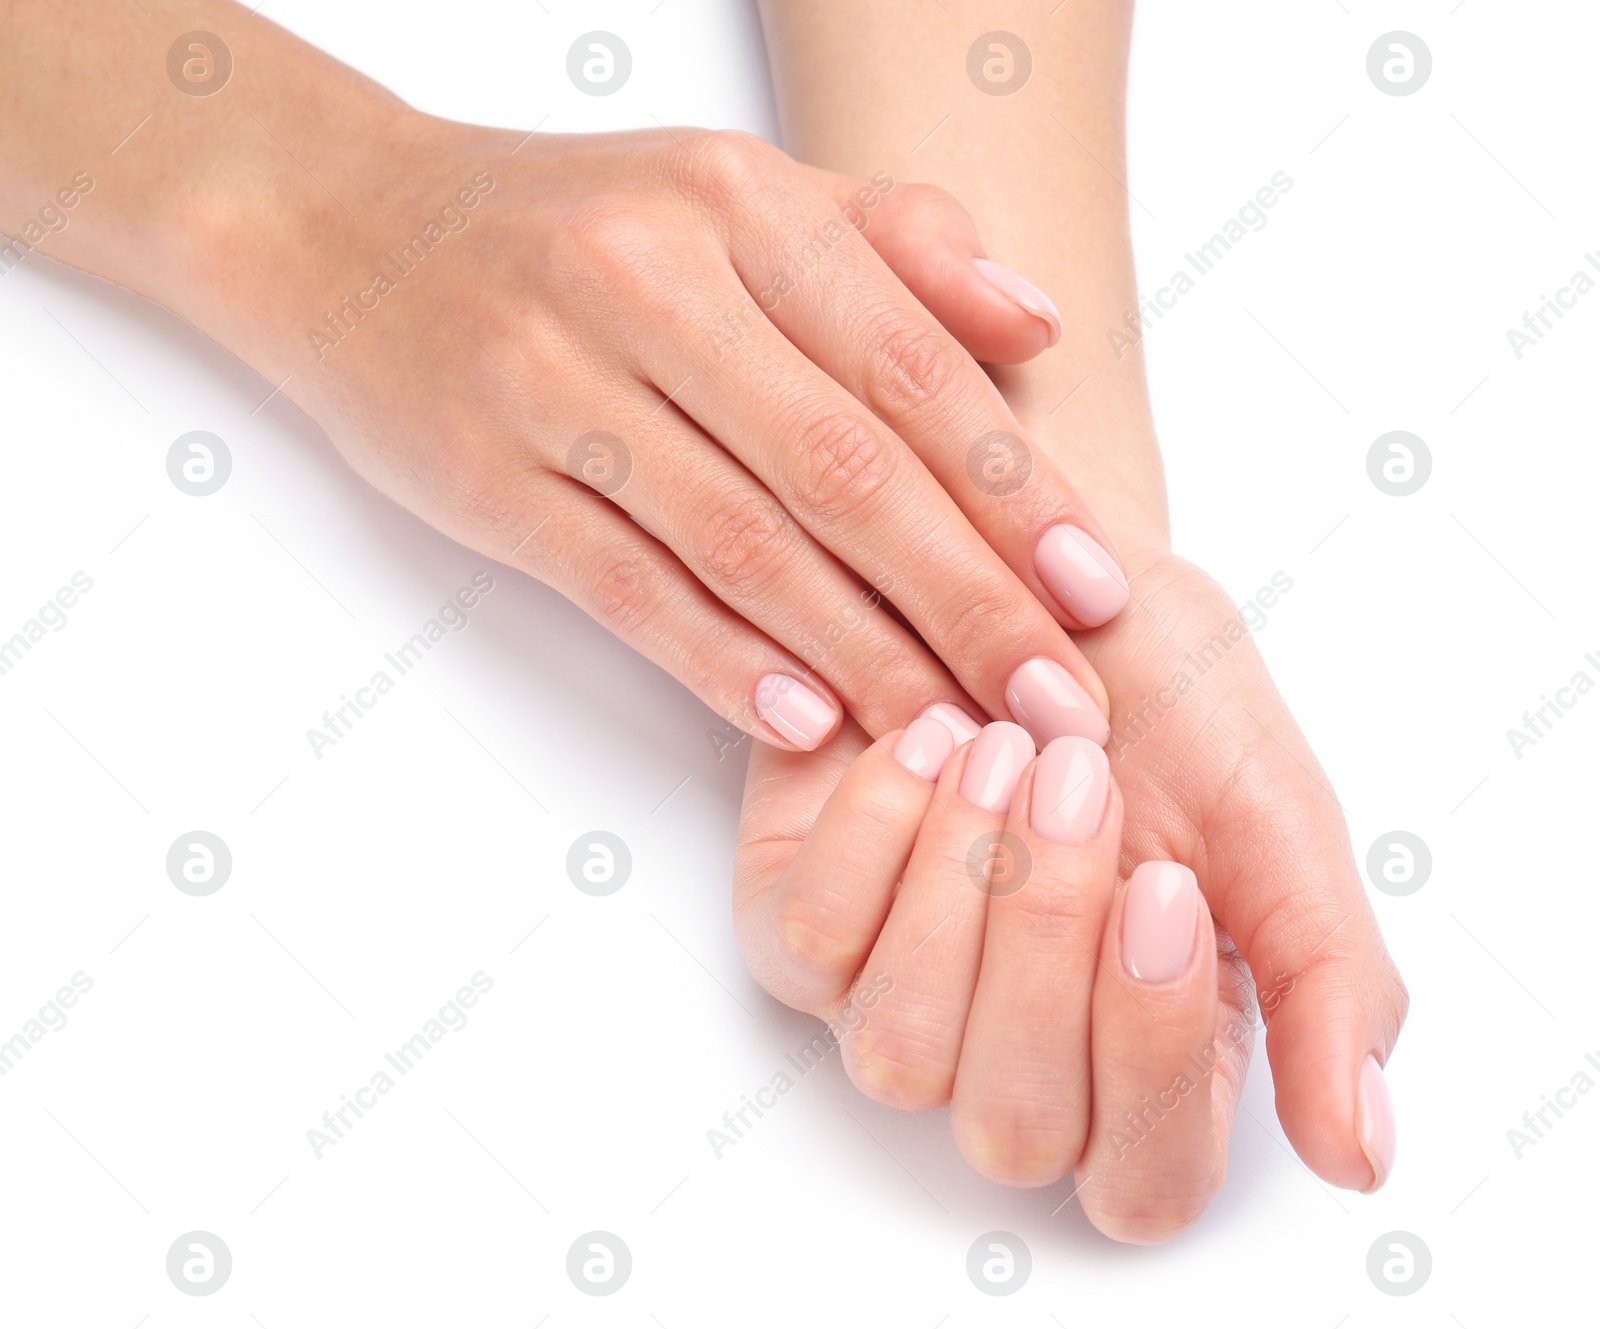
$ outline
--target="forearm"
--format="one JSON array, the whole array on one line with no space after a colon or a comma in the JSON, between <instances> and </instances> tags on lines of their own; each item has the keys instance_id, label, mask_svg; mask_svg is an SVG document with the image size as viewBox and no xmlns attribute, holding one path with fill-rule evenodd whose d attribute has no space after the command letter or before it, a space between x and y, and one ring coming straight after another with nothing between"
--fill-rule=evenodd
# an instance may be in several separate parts
<instances>
[{"instance_id":1,"label":"forearm","mask_svg":"<svg viewBox=\"0 0 1600 1329\"><path fill-rule=\"evenodd\" d=\"M165 305L267 373L287 371L295 341L286 331L314 323L347 249L350 263L366 264L360 232L404 201L401 152L385 163L350 145L397 142L423 119L381 88L268 21L227 0L109 5L89 0L15 0L0 38L0 228L12 241L0 269L42 254L109 279ZM221 50L180 48L177 74L169 74L169 55L178 39L199 29L221 38ZM212 92L206 82L232 63L227 82Z\"/></svg>"},{"instance_id":2,"label":"forearm","mask_svg":"<svg viewBox=\"0 0 1600 1329\"><path fill-rule=\"evenodd\" d=\"M1128 345L1126 317L1138 307L1128 222L1123 109L1132 0L1047 7L1008 0L988 6L981 24L1021 36L1032 56L1032 75L1013 96L993 96L980 91L968 74L968 53L979 33L975 22L919 0L886 0L868 7L803 0L761 0L787 148L803 160L833 169L934 183L950 191L973 213L989 256L1021 272L1048 293L1062 311L1065 333L1054 347L1026 365L993 373L1033 440L1053 450L1123 544L1165 546L1167 539L1165 492L1138 343Z\"/></svg>"}]
</instances>

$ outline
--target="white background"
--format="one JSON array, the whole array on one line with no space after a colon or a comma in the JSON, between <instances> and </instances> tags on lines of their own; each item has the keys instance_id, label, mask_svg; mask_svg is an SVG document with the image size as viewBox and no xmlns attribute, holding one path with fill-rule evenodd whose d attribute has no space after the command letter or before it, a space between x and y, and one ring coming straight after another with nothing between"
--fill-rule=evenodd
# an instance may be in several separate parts
<instances>
[{"instance_id":1,"label":"white background","mask_svg":"<svg viewBox=\"0 0 1600 1329\"><path fill-rule=\"evenodd\" d=\"M94 587L0 684L4 907L0 917L0 1040L14 1034L79 970L94 987L1 1081L0 1321L27 1325L662 1324L866 1325L1245 1323L1498 1326L1546 1319L1558 1304L1591 1318L1600 1092L1588 1096L1518 1160L1505 1133L1600 1050L1595 982L1594 751L1600 695L1588 696L1519 760L1505 731L1600 651L1594 588L1597 293L1518 361L1504 334L1600 246L1592 145L1600 26L1590 6L1489 0L1209 5L1150 0L1139 12L1132 92L1132 191L1142 287L1149 292L1280 169L1294 190L1147 338L1180 547L1244 600L1279 570L1295 581L1258 640L1346 806L1359 858L1384 831L1410 829L1432 848L1433 875L1416 895L1373 899L1414 1000L1390 1070L1401 1138L1395 1176L1371 1199L1326 1189L1293 1158L1276 1123L1264 1059L1251 1072L1223 1192L1191 1233L1155 1251L1117 1247L1094 1233L1063 1186L1014 1194L977 1179L957 1158L944 1113L910 1117L863 1102L831 1058L718 1161L705 1133L817 1032L748 980L729 931L728 884L745 745L719 760L714 716L544 588L494 567L495 589L343 742L314 759L304 733L485 565L361 486L306 419L235 362L160 310L41 260L0 280L0 636L8 636L78 570ZM754 10L735 0L546 5L272 2L267 13L434 112L561 131L683 122L776 132ZM479 970L494 981L469 1018L319 1161L305 1134ZM562 68L572 38L595 27L621 33L635 56L631 83L610 99L580 96ZM620 1234L634 1255L631 1281L611 1298L581 1296L563 1270L568 1245L591 1228ZM1033 1252L1032 1280L1008 1300L981 1296L964 1272L968 1246L992 1228L1017 1233ZM635 864L624 890L600 900L574 890L563 865L575 837L598 828L623 836ZM1394 28L1420 34L1434 55L1430 83L1411 97L1382 96L1366 77L1367 47ZM192 1228L222 1236L235 1268L217 1296L188 1299L166 1279L166 1248ZM215 497L188 498L167 480L167 447L194 428L225 438L235 471ZM221 892L191 899L166 879L167 847L196 827L223 837L235 864ZM1368 1246L1394 1228L1426 1241L1434 1273L1415 1296L1383 1296L1364 1271ZM1365 472L1368 446L1394 428L1426 440L1434 472L1413 497L1380 494Z\"/></svg>"}]
</instances>

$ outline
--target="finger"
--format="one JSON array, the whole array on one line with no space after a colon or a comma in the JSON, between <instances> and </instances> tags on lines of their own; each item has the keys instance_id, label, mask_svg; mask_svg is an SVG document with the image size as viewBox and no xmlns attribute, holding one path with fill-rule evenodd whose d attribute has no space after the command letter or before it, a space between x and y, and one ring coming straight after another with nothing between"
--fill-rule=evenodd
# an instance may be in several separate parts
<instances>
[{"instance_id":1,"label":"finger","mask_svg":"<svg viewBox=\"0 0 1600 1329\"><path fill-rule=\"evenodd\" d=\"M692 375L672 400L746 465L813 536L870 584L893 586L892 601L965 690L990 715L1010 716L1045 742L1061 733L1080 733L1102 742L1110 735L1102 704L1103 687L1059 625L970 525L949 497L889 429L790 345L768 323L752 328L741 345L739 358ZM658 386L674 372L668 364L646 365Z\"/></svg>"},{"instance_id":2,"label":"finger","mask_svg":"<svg viewBox=\"0 0 1600 1329\"><path fill-rule=\"evenodd\" d=\"M849 1031L844 1043L844 1063L855 1085L876 1101L907 1109L929 1109L949 1101L982 950L992 856L1017 779L1035 752L1031 738L1017 724L993 723L946 764L887 920L862 970L863 983L870 981L879 997L869 1019Z\"/></svg>"},{"instance_id":3,"label":"finger","mask_svg":"<svg viewBox=\"0 0 1600 1329\"><path fill-rule=\"evenodd\" d=\"M723 603L808 664L839 696L848 710L874 735L900 728L935 700L965 702L964 694L937 658L884 607L890 585L866 586L796 522L764 485L668 402L651 410L642 405L617 417L628 470L591 476L577 449L567 463L572 477L586 479L663 541ZM589 444L593 450L617 449L619 440Z\"/></svg>"},{"instance_id":4,"label":"finger","mask_svg":"<svg viewBox=\"0 0 1600 1329\"><path fill-rule=\"evenodd\" d=\"M1057 343L1062 333L1061 313L1047 295L1026 279L987 258L971 213L952 195L936 186L895 181L882 171L870 178L847 176L807 166L804 170L838 203L843 220L859 231L920 304L981 364L1010 365L1025 362Z\"/></svg>"},{"instance_id":5,"label":"finger","mask_svg":"<svg viewBox=\"0 0 1600 1329\"><path fill-rule=\"evenodd\" d=\"M551 586L628 644L674 676L726 720L764 742L806 752L821 746L838 728L844 712L832 692L801 663L711 595L671 553L610 503L567 477L539 469L497 480L495 513L476 512L467 520L440 523L454 538L486 555L525 571Z\"/></svg>"},{"instance_id":6,"label":"finger","mask_svg":"<svg viewBox=\"0 0 1600 1329\"><path fill-rule=\"evenodd\" d=\"M924 718L875 742L850 765L808 834L776 880L761 889L736 896L736 931L750 971L768 992L787 1005L829 1019L843 1001L878 936L935 789L934 783L955 746L949 730L936 719Z\"/></svg>"},{"instance_id":7,"label":"finger","mask_svg":"<svg viewBox=\"0 0 1600 1329\"><path fill-rule=\"evenodd\" d=\"M1352 857L1343 810L1281 697L1258 692L1236 725L1214 716L1190 752L1194 764L1232 773L1219 784L1226 792L1207 805L1177 809L1171 821L1203 828L1190 856L1213 914L1238 947L1253 973L1273 1074L1278 1114L1290 1143L1312 1171L1332 1184L1359 1190L1376 1189L1394 1167L1395 1119L1382 1072L1406 1016L1408 994L1380 934ZM1124 847L1129 854L1173 852L1163 839L1151 835Z\"/></svg>"},{"instance_id":8,"label":"finger","mask_svg":"<svg viewBox=\"0 0 1600 1329\"><path fill-rule=\"evenodd\" d=\"M981 971L962 1045L952 1107L952 1126L962 1154L983 1175L1010 1185L1039 1186L1065 1177L1081 1155L1091 1116L1090 1011L1102 931L1114 890L1122 812L1121 793L1113 788L1105 752L1084 738L1060 738L1049 744L1019 785L1006 828L1012 849L1025 864L1007 890L994 890L989 903Z\"/></svg>"},{"instance_id":9,"label":"finger","mask_svg":"<svg viewBox=\"0 0 1600 1329\"><path fill-rule=\"evenodd\" d=\"M1127 584L1107 532L1052 458L1026 444L1019 425L992 380L851 226L840 224L838 208L799 178L787 190L780 172L763 192L768 204L751 224L732 227L729 254L747 289L773 291L770 274L790 264L797 276L761 305L774 325L817 367L881 419L914 452L1018 578L1069 627L1094 627L1111 619L1128 600ZM992 263L978 274L1010 282L1021 281ZM926 212L936 193L924 189L916 206Z\"/></svg>"},{"instance_id":10,"label":"finger","mask_svg":"<svg viewBox=\"0 0 1600 1329\"><path fill-rule=\"evenodd\" d=\"M1136 868L1114 906L1105 931L1093 1001L1093 1117L1087 1149L1077 1169L1078 1199L1096 1228L1121 1242L1154 1243L1172 1236L1196 1219L1220 1184L1224 1170L1226 1136L1212 1104L1218 1066L1234 1049L1217 1045L1217 948L1211 920L1192 871L1181 864L1155 861ZM1240 1021L1227 1036L1232 1041L1248 1040L1251 1026Z\"/></svg>"}]
</instances>

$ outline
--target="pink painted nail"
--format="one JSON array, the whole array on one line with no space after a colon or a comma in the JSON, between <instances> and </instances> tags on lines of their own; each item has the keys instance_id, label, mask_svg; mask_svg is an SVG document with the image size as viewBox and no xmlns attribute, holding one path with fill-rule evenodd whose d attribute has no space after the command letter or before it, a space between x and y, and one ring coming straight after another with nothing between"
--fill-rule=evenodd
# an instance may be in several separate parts
<instances>
[{"instance_id":1,"label":"pink painted nail","mask_svg":"<svg viewBox=\"0 0 1600 1329\"><path fill-rule=\"evenodd\" d=\"M1195 950L1195 936L1200 897L1194 873L1184 865L1167 861L1152 861L1138 865L1127 883L1122 930L1122 955L1125 968L1134 977L1150 983L1164 983L1179 977L1188 969Z\"/></svg>"},{"instance_id":2,"label":"pink painted nail","mask_svg":"<svg viewBox=\"0 0 1600 1329\"><path fill-rule=\"evenodd\" d=\"M1036 545L1033 562L1040 578L1064 608L1086 627L1098 626L1110 620L1124 607L1129 598L1128 582L1111 556L1085 532L1071 525L1058 524L1045 532Z\"/></svg>"},{"instance_id":3,"label":"pink painted nail","mask_svg":"<svg viewBox=\"0 0 1600 1329\"><path fill-rule=\"evenodd\" d=\"M1381 1187L1392 1170L1396 1151L1396 1126L1392 1102L1383 1072L1374 1055L1369 1053L1363 1061L1358 1081L1357 1104L1357 1130L1362 1148L1374 1172L1374 1179L1364 1193L1369 1193Z\"/></svg>"},{"instance_id":4,"label":"pink painted nail","mask_svg":"<svg viewBox=\"0 0 1600 1329\"><path fill-rule=\"evenodd\" d=\"M987 259L975 258L973 262L979 273L1001 292L1028 313L1044 321L1049 327L1051 333L1050 346L1060 339L1063 327L1061 317L1054 303L1038 288L1011 269Z\"/></svg>"},{"instance_id":5,"label":"pink painted nail","mask_svg":"<svg viewBox=\"0 0 1600 1329\"><path fill-rule=\"evenodd\" d=\"M1108 801L1110 785L1109 764L1104 750L1083 737L1071 736L1052 740L1040 755L1031 789L1030 827L1049 840L1065 843L1087 843L1099 832Z\"/></svg>"},{"instance_id":6,"label":"pink painted nail","mask_svg":"<svg viewBox=\"0 0 1600 1329\"><path fill-rule=\"evenodd\" d=\"M968 757L959 788L960 795L969 802L993 812L1005 813L1009 811L1017 782L1023 770L1036 754L1035 744L1027 731L1013 723L1001 721L989 724L979 734Z\"/></svg>"},{"instance_id":7,"label":"pink painted nail","mask_svg":"<svg viewBox=\"0 0 1600 1329\"><path fill-rule=\"evenodd\" d=\"M975 739L983 727L962 709L950 703L937 703L927 708L922 714L922 717L935 719L949 729L957 747Z\"/></svg>"},{"instance_id":8,"label":"pink painted nail","mask_svg":"<svg viewBox=\"0 0 1600 1329\"><path fill-rule=\"evenodd\" d=\"M1027 661L1013 672L1006 687L1005 698L1013 719L1028 729L1036 741L1044 744L1063 736L1082 736L1103 747L1111 735L1109 723L1090 697L1065 667L1047 658L1041 657Z\"/></svg>"},{"instance_id":9,"label":"pink painted nail","mask_svg":"<svg viewBox=\"0 0 1600 1329\"><path fill-rule=\"evenodd\" d=\"M792 676L773 672L762 677L757 684L755 699L757 714L778 733L804 751L813 751L835 727L840 715L833 703Z\"/></svg>"},{"instance_id":10,"label":"pink painted nail","mask_svg":"<svg viewBox=\"0 0 1600 1329\"><path fill-rule=\"evenodd\" d=\"M892 756L911 773L931 782L936 782L946 762L955 749L955 740L950 730L936 718L925 716L914 721L907 727L894 747Z\"/></svg>"}]
</instances>

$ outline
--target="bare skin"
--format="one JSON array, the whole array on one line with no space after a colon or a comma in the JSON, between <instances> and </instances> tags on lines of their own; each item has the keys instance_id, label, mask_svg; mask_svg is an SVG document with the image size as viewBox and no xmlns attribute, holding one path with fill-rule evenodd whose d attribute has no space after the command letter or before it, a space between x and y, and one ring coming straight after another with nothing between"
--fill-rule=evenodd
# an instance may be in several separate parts
<instances>
[{"instance_id":1,"label":"bare skin","mask_svg":"<svg viewBox=\"0 0 1600 1329\"><path fill-rule=\"evenodd\" d=\"M1133 603L1113 622L1077 638L1108 687L1112 705L1111 771L1125 802L1120 870L1157 858L1191 865L1219 928L1218 1027L1246 1017L1252 986L1265 1018L1280 1119L1291 1142L1313 1171L1337 1186L1366 1190L1382 1183L1385 1164L1363 1149L1358 1083L1365 1057L1387 1061L1406 1013L1407 996L1364 896L1339 804L1222 588L1170 549L1165 488L1138 345L1114 350L1106 334L1138 307L1128 230L1123 109L1131 2L1045 7L999 0L978 16L900 0L865 9L762 0L787 144L801 159L836 170L911 171L964 201L996 259L1029 272L1065 311L1063 339L1030 363L992 371L1034 447L1069 469L1109 526L1132 577ZM780 877L866 738L851 736L809 758L755 751L747 787L735 916L753 909ZM1087 1211L1106 1232L1131 1240L1160 1239L1192 1220L1220 1177L1246 1054L1224 1062L1211 1093L1215 1144L1125 1190L1088 1197ZM967 76L967 53L977 34L999 28L1020 35L1032 54L1032 79L1013 97L984 96ZM904 1101L894 1077L905 1056L889 1051L883 1075L857 1080L888 1101ZM1202 677L1189 659L1216 638L1229 643ZM839 1005L814 1001L815 1014L837 1019ZM1085 1138L1084 1160L1105 1143ZM1084 1164L1063 1155L1058 1174Z\"/></svg>"},{"instance_id":2,"label":"bare skin","mask_svg":"<svg viewBox=\"0 0 1600 1329\"><path fill-rule=\"evenodd\" d=\"M342 453L374 485L462 543L549 582L755 737L779 746L816 748L848 713L879 733L940 698L1003 712L1008 677L1028 660L1050 660L1074 680L1087 722L1104 731L1105 691L1063 629L1083 624L1039 582L1031 554L1042 531L1063 520L1110 542L1065 475L1041 461L1026 495L1001 503L966 481L965 448L972 439L1021 427L971 353L1005 363L1037 354L1053 331L979 275L976 230L945 226L934 244L915 243L915 197L884 174L857 179L803 167L753 136L680 130L560 136L461 125L418 113L367 79L229 0L106 7L87 0L16 0L0 49L0 225L14 238L7 266L34 248L162 303L246 361L323 426ZM863 586L891 596L900 616L874 611L840 638L828 626L860 604Z\"/></svg>"}]
</instances>

